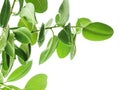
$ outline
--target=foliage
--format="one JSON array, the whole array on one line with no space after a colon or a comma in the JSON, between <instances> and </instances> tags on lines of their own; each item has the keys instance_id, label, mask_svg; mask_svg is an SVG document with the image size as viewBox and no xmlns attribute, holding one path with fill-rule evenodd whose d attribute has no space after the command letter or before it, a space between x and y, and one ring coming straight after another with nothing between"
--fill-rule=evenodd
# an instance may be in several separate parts
<instances>
[{"instance_id":1,"label":"foliage","mask_svg":"<svg viewBox=\"0 0 120 90\"><path fill-rule=\"evenodd\" d=\"M48 43L46 46L46 49L41 52L39 60L39 64L41 64L47 61L52 55L55 51L55 49L59 58L64 58L70 54L70 59L73 59L76 53L76 36L80 34L82 34L86 39L94 41L100 41L105 40L109 38L113 35L113 29L109 26L106 24L99 22L92 22L90 19L86 18L78 18L78 19L75 26L72 26L70 22L68 22L69 18L69 0L63 0L63 1L59 8L58 13L55 18L55 23L57 23L53 26L51 26L53 19L50 19L47 23L47 24L42 23L41 28L38 28L37 25L38 22L36 17L36 13L44 13L48 8L48 1L46 0L14 0L12 6L10 0L4 0L3 6L2 6L0 14L0 26L1 30L0 32L2 32L0 36L0 50L2 61L1 59L0 70L0 89L3 90L45 90L45 89L47 85L47 76L44 74L39 74L32 77L27 83L24 88L25 89L19 89L21 88L15 86L6 84L5 82L12 82L20 79L26 75L28 73L32 66L33 61L29 61L32 50L31 52L31 46L35 45L37 42L39 47L41 47L44 43L47 31L50 30L53 34ZM11 15L14 15L14 17L19 16L20 18L18 22L18 26L12 27L9 25L9 21L11 17ZM21 65L14 70L9 76L9 74L11 71L13 66L16 59L19 60L19 61ZM18 12L13 12L14 7L16 4L16 2L19 2L19 8ZM54 28L63 28L56 35L54 32ZM20 45L20 46L15 43L19 41Z\"/></svg>"}]
</instances>

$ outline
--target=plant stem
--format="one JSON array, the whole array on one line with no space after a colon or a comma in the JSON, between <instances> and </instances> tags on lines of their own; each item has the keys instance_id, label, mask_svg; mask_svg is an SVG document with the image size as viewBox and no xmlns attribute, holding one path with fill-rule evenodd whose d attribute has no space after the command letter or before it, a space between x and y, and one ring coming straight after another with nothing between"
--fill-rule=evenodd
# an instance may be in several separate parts
<instances>
[{"instance_id":1,"label":"plant stem","mask_svg":"<svg viewBox=\"0 0 120 90\"><path fill-rule=\"evenodd\" d=\"M11 14L12 14L15 4L16 0L14 0L11 8Z\"/></svg>"}]
</instances>

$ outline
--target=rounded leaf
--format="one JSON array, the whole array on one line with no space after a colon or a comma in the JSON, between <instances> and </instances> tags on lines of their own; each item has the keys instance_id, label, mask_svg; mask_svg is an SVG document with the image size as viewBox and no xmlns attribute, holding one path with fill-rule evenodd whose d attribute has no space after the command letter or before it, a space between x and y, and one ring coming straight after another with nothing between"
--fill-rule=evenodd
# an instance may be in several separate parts
<instances>
[{"instance_id":1,"label":"rounded leaf","mask_svg":"<svg viewBox=\"0 0 120 90\"><path fill-rule=\"evenodd\" d=\"M36 75L29 80L26 85L24 89L25 90L45 90L45 89L47 85L47 76L44 74L39 74L37 75Z\"/></svg>"},{"instance_id":2,"label":"rounded leaf","mask_svg":"<svg viewBox=\"0 0 120 90\"><path fill-rule=\"evenodd\" d=\"M109 26L105 24L98 22L94 22L96 23L92 23L90 24L84 28L83 29L82 33L85 38L89 40L96 41L106 40L106 39L110 38L113 34L113 29Z\"/></svg>"}]
</instances>

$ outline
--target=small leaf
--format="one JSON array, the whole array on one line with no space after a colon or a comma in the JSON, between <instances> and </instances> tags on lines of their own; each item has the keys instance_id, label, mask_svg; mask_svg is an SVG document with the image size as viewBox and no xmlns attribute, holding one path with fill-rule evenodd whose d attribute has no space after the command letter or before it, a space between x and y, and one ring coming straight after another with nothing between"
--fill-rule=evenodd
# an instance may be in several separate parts
<instances>
[{"instance_id":1,"label":"small leaf","mask_svg":"<svg viewBox=\"0 0 120 90\"><path fill-rule=\"evenodd\" d=\"M49 19L47 23L45 25L46 28L51 26L51 25L53 21L52 17L51 19Z\"/></svg>"},{"instance_id":2,"label":"small leaf","mask_svg":"<svg viewBox=\"0 0 120 90\"><path fill-rule=\"evenodd\" d=\"M58 42L58 40L59 40L57 36L53 36L49 41L46 49L41 53L40 58L40 59L39 63L41 64L45 62L47 59L48 61L48 59L54 52L57 46Z\"/></svg>"},{"instance_id":3,"label":"small leaf","mask_svg":"<svg viewBox=\"0 0 120 90\"><path fill-rule=\"evenodd\" d=\"M71 48L70 55L71 61L73 59L76 53L76 45L74 43Z\"/></svg>"},{"instance_id":4,"label":"small leaf","mask_svg":"<svg viewBox=\"0 0 120 90\"><path fill-rule=\"evenodd\" d=\"M27 29L29 28L21 27L17 29L14 29L13 32L15 34L15 38L22 43L31 43L31 36L32 36L30 31Z\"/></svg>"},{"instance_id":5,"label":"small leaf","mask_svg":"<svg viewBox=\"0 0 120 90\"><path fill-rule=\"evenodd\" d=\"M96 23L92 23L87 26L84 28L83 27L83 32L82 33L85 38L89 40L95 41L99 41L104 40L110 38L113 34L113 29L109 26L105 24L98 22L94 22Z\"/></svg>"},{"instance_id":6,"label":"small leaf","mask_svg":"<svg viewBox=\"0 0 120 90\"><path fill-rule=\"evenodd\" d=\"M32 23L33 25L37 23L34 12L34 5L31 3L27 3L26 6L23 7L20 13L20 16L25 18L28 22Z\"/></svg>"},{"instance_id":7,"label":"small leaf","mask_svg":"<svg viewBox=\"0 0 120 90\"><path fill-rule=\"evenodd\" d=\"M70 53L71 47L67 45L60 41L59 42L57 48L57 54L59 57L60 58L64 58L65 57Z\"/></svg>"},{"instance_id":8,"label":"small leaf","mask_svg":"<svg viewBox=\"0 0 120 90\"><path fill-rule=\"evenodd\" d=\"M82 29L91 23L91 22L92 21L87 18L79 18L76 23L77 28L76 26L76 32L79 33L80 33Z\"/></svg>"},{"instance_id":9,"label":"small leaf","mask_svg":"<svg viewBox=\"0 0 120 90\"><path fill-rule=\"evenodd\" d=\"M8 28L5 28L5 30L4 28L0 37L0 54L4 49L5 47L7 42L8 32Z\"/></svg>"},{"instance_id":10,"label":"small leaf","mask_svg":"<svg viewBox=\"0 0 120 90\"><path fill-rule=\"evenodd\" d=\"M10 56L4 51L2 53L2 64L3 62L2 66L2 70L1 70L4 77L6 77L8 75L12 68L14 62L14 58Z\"/></svg>"},{"instance_id":11,"label":"small leaf","mask_svg":"<svg viewBox=\"0 0 120 90\"><path fill-rule=\"evenodd\" d=\"M27 63L22 65L19 67L14 71L12 73L8 78L7 81L9 82L18 80L23 77L28 73L31 68L32 64L32 61L31 61L27 62Z\"/></svg>"},{"instance_id":12,"label":"small leaf","mask_svg":"<svg viewBox=\"0 0 120 90\"><path fill-rule=\"evenodd\" d=\"M48 3L47 0L26 0L27 3L29 3L29 2L33 4L35 8L35 12L42 13L46 11L48 7Z\"/></svg>"},{"instance_id":13,"label":"small leaf","mask_svg":"<svg viewBox=\"0 0 120 90\"><path fill-rule=\"evenodd\" d=\"M23 64L28 60L28 56L22 49L15 45L15 54L20 58L18 59L21 64Z\"/></svg>"},{"instance_id":14,"label":"small leaf","mask_svg":"<svg viewBox=\"0 0 120 90\"><path fill-rule=\"evenodd\" d=\"M10 55L12 57L16 56L15 55L14 40L14 35L15 34L11 33L8 38L7 43L5 49L5 50L9 56Z\"/></svg>"},{"instance_id":15,"label":"small leaf","mask_svg":"<svg viewBox=\"0 0 120 90\"><path fill-rule=\"evenodd\" d=\"M59 9L59 14L56 15L56 22L58 26L64 26L68 20L69 18L69 0L63 0L63 1Z\"/></svg>"},{"instance_id":16,"label":"small leaf","mask_svg":"<svg viewBox=\"0 0 120 90\"><path fill-rule=\"evenodd\" d=\"M39 74L37 75L36 75L29 80L26 85L24 89L25 90L45 90L45 89L47 85L47 76L44 74Z\"/></svg>"},{"instance_id":17,"label":"small leaf","mask_svg":"<svg viewBox=\"0 0 120 90\"><path fill-rule=\"evenodd\" d=\"M8 0L4 0L4 3L1 10L0 19L0 26L5 27L6 27L7 24L9 20L10 16L10 10L11 12L10 8L11 9L10 5L10 1Z\"/></svg>"},{"instance_id":18,"label":"small leaf","mask_svg":"<svg viewBox=\"0 0 120 90\"><path fill-rule=\"evenodd\" d=\"M38 42L39 47L42 45L45 39L45 31L44 24L41 25L43 26L41 26L39 35Z\"/></svg>"}]
</instances>

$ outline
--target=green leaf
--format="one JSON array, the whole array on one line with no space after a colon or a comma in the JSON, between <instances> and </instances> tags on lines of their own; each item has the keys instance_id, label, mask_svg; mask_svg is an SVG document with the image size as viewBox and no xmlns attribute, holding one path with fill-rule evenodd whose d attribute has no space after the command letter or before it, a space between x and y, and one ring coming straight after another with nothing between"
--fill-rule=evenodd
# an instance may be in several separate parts
<instances>
[{"instance_id":1,"label":"green leaf","mask_svg":"<svg viewBox=\"0 0 120 90\"><path fill-rule=\"evenodd\" d=\"M69 23L68 25L64 27L64 29L59 32L58 37L62 42L68 45L72 44L72 39L71 26Z\"/></svg>"},{"instance_id":2,"label":"green leaf","mask_svg":"<svg viewBox=\"0 0 120 90\"><path fill-rule=\"evenodd\" d=\"M27 63L22 65L19 67L14 71L12 73L8 78L7 81L9 82L18 80L25 76L29 71L31 69L32 65L32 61L31 61L27 62Z\"/></svg>"},{"instance_id":3,"label":"green leaf","mask_svg":"<svg viewBox=\"0 0 120 90\"><path fill-rule=\"evenodd\" d=\"M10 55L12 57L16 56L15 55L14 40L14 34L12 32L8 37L7 43L5 49L5 50L9 56Z\"/></svg>"},{"instance_id":4,"label":"green leaf","mask_svg":"<svg viewBox=\"0 0 120 90\"><path fill-rule=\"evenodd\" d=\"M63 0L63 1L59 9L59 14L56 15L56 24L59 26L64 26L68 20L69 18L69 0Z\"/></svg>"},{"instance_id":5,"label":"green leaf","mask_svg":"<svg viewBox=\"0 0 120 90\"><path fill-rule=\"evenodd\" d=\"M24 89L25 90L45 90L45 89L47 85L47 76L44 74L39 74L37 75L36 75L29 80L26 85Z\"/></svg>"},{"instance_id":6,"label":"green leaf","mask_svg":"<svg viewBox=\"0 0 120 90\"><path fill-rule=\"evenodd\" d=\"M49 41L46 49L41 53L40 58L40 59L39 63L41 64L45 62L47 59L48 61L48 59L54 52L57 46L58 42L58 40L59 40L57 36L53 36Z\"/></svg>"},{"instance_id":7,"label":"green leaf","mask_svg":"<svg viewBox=\"0 0 120 90\"><path fill-rule=\"evenodd\" d=\"M113 29L109 26L105 24L98 22L94 22L96 23L92 23L87 26L84 28L83 27L83 32L82 33L85 38L89 40L96 41L106 40L106 39L110 38L113 34Z\"/></svg>"},{"instance_id":8,"label":"green leaf","mask_svg":"<svg viewBox=\"0 0 120 90\"><path fill-rule=\"evenodd\" d=\"M37 41L37 39L38 33L34 31L37 31L37 27L36 29L35 25L33 25L33 24L28 22L28 21L23 18L22 17L19 21L18 26L21 27L25 27L29 29L31 33L32 31L34 32L30 34L32 34L31 43L33 46Z\"/></svg>"},{"instance_id":9,"label":"green leaf","mask_svg":"<svg viewBox=\"0 0 120 90\"><path fill-rule=\"evenodd\" d=\"M21 64L23 64L28 60L28 56L22 49L15 45L15 54L20 58L18 59Z\"/></svg>"},{"instance_id":10,"label":"green leaf","mask_svg":"<svg viewBox=\"0 0 120 90\"><path fill-rule=\"evenodd\" d=\"M10 56L4 51L2 53L2 64L3 62L2 67L2 73L5 78L7 75L8 75L12 68L14 62L14 58Z\"/></svg>"},{"instance_id":11,"label":"green leaf","mask_svg":"<svg viewBox=\"0 0 120 90\"><path fill-rule=\"evenodd\" d=\"M1 72L0 73L0 83L3 83L3 76Z\"/></svg>"},{"instance_id":12,"label":"green leaf","mask_svg":"<svg viewBox=\"0 0 120 90\"><path fill-rule=\"evenodd\" d=\"M39 35L38 39L38 43L39 47L42 45L45 39L45 31L44 24L41 25L43 26L41 26Z\"/></svg>"},{"instance_id":13,"label":"green leaf","mask_svg":"<svg viewBox=\"0 0 120 90\"><path fill-rule=\"evenodd\" d=\"M47 23L45 25L46 28L51 26L51 25L53 21L52 17L51 19L49 19Z\"/></svg>"},{"instance_id":14,"label":"green leaf","mask_svg":"<svg viewBox=\"0 0 120 90\"><path fill-rule=\"evenodd\" d=\"M2 90L10 90L10 88L6 86L7 87L2 88Z\"/></svg>"},{"instance_id":15,"label":"green leaf","mask_svg":"<svg viewBox=\"0 0 120 90\"><path fill-rule=\"evenodd\" d=\"M0 37L0 54L4 49L5 47L7 42L8 32L8 28L5 29L4 28Z\"/></svg>"},{"instance_id":16,"label":"green leaf","mask_svg":"<svg viewBox=\"0 0 120 90\"><path fill-rule=\"evenodd\" d=\"M70 55L71 61L73 59L76 53L76 45L74 43L71 48Z\"/></svg>"},{"instance_id":17,"label":"green leaf","mask_svg":"<svg viewBox=\"0 0 120 90\"><path fill-rule=\"evenodd\" d=\"M35 12L42 13L46 11L48 7L48 3L47 0L26 0L27 3L29 3L29 2L33 4L35 8Z\"/></svg>"},{"instance_id":18,"label":"green leaf","mask_svg":"<svg viewBox=\"0 0 120 90\"><path fill-rule=\"evenodd\" d=\"M76 23L77 28L76 26L76 32L79 33L80 33L82 29L91 23L91 22L92 21L87 18L79 18Z\"/></svg>"},{"instance_id":19,"label":"green leaf","mask_svg":"<svg viewBox=\"0 0 120 90\"><path fill-rule=\"evenodd\" d=\"M25 0L18 0L19 2L19 7L20 5L18 13L20 12L23 7L24 1Z\"/></svg>"},{"instance_id":20,"label":"green leaf","mask_svg":"<svg viewBox=\"0 0 120 90\"><path fill-rule=\"evenodd\" d=\"M21 28L15 29L13 31L14 35L15 33L15 38L22 43L31 43L31 36L32 38L31 32L27 29L29 28L23 27L19 27Z\"/></svg>"},{"instance_id":21,"label":"green leaf","mask_svg":"<svg viewBox=\"0 0 120 90\"><path fill-rule=\"evenodd\" d=\"M1 10L0 19L0 26L5 27L6 27L7 24L9 20L10 16L10 10L11 12L10 8L11 9L9 0L4 0L4 3Z\"/></svg>"},{"instance_id":22,"label":"green leaf","mask_svg":"<svg viewBox=\"0 0 120 90\"><path fill-rule=\"evenodd\" d=\"M57 54L59 57L60 58L64 58L65 57L70 53L71 47L67 45L60 41L59 42L57 48Z\"/></svg>"},{"instance_id":23,"label":"green leaf","mask_svg":"<svg viewBox=\"0 0 120 90\"><path fill-rule=\"evenodd\" d=\"M35 16L34 9L34 5L31 3L27 3L26 6L23 7L20 13L20 16L25 18L28 22L32 23L33 25L37 23Z\"/></svg>"}]
</instances>

